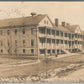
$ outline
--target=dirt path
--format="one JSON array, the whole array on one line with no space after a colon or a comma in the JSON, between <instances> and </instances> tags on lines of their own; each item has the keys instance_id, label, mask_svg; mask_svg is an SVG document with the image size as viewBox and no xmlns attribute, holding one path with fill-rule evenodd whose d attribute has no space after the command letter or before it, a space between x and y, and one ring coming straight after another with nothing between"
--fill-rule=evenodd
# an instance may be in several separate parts
<instances>
[{"instance_id":1,"label":"dirt path","mask_svg":"<svg viewBox=\"0 0 84 84\"><path fill-rule=\"evenodd\" d=\"M17 68L17 64L16 62L16 66L11 66L9 69L9 67L5 65L4 68L1 67L0 74L0 78L5 77L3 78L8 77L25 77L31 75L37 75L39 73L44 72L45 74L46 70L46 62L42 60L41 62L36 64L30 65L18 66ZM79 64L84 63L84 55L82 54L78 54L80 55L75 56L77 55L66 57L65 57L57 59L49 59L47 65L47 70L51 70L52 69L53 70L58 68L62 68L67 66L71 64ZM5 62L4 58L3 59ZM0 67L1 65L2 65L1 63Z\"/></svg>"}]
</instances>

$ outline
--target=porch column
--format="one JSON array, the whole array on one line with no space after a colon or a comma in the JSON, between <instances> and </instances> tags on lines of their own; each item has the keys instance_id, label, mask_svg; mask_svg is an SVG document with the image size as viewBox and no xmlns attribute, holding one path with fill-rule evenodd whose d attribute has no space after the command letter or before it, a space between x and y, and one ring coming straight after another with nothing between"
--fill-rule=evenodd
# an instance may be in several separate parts
<instances>
[{"instance_id":1,"label":"porch column","mask_svg":"<svg viewBox=\"0 0 84 84\"><path fill-rule=\"evenodd\" d=\"M55 55L57 55L57 47L56 49L57 44L56 43L56 38L55 40ZM55 39L56 37L56 29L55 31Z\"/></svg>"},{"instance_id":2,"label":"porch column","mask_svg":"<svg viewBox=\"0 0 84 84\"><path fill-rule=\"evenodd\" d=\"M39 30L37 26L37 58L39 61Z\"/></svg>"},{"instance_id":3,"label":"porch column","mask_svg":"<svg viewBox=\"0 0 84 84\"><path fill-rule=\"evenodd\" d=\"M59 47L59 53L61 53L61 45ZM59 38L59 44L61 44L61 41Z\"/></svg>"},{"instance_id":4,"label":"porch column","mask_svg":"<svg viewBox=\"0 0 84 84\"><path fill-rule=\"evenodd\" d=\"M72 53L72 40L71 42L71 49L70 49Z\"/></svg>"},{"instance_id":5,"label":"porch column","mask_svg":"<svg viewBox=\"0 0 84 84\"><path fill-rule=\"evenodd\" d=\"M52 37L50 38L51 44L50 42L51 46L51 50L50 55L52 55ZM50 29L50 35L52 35L52 29Z\"/></svg>"},{"instance_id":6,"label":"porch column","mask_svg":"<svg viewBox=\"0 0 84 84\"><path fill-rule=\"evenodd\" d=\"M46 33L45 42L45 47L46 45L45 51L45 55L47 58L47 28L45 26L45 35Z\"/></svg>"}]
</instances>

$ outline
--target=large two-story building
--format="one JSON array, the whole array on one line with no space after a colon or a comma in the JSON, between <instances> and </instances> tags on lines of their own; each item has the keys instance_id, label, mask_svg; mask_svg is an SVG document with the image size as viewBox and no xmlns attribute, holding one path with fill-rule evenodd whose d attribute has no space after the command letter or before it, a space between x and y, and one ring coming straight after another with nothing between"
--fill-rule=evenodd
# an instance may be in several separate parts
<instances>
[{"instance_id":1,"label":"large two-story building","mask_svg":"<svg viewBox=\"0 0 84 84\"><path fill-rule=\"evenodd\" d=\"M79 25L69 25L68 23L62 22L61 26L60 24L59 26L59 20L57 19L55 19L55 23L52 23L52 22L48 16L49 15L40 15L42 14L36 15L35 13L31 13L31 16L27 17L25 17L10 19L0 20L0 54L3 55L16 55L37 56L52 56L57 54L70 53L81 51L83 50L84 40L84 34L81 30Z\"/></svg>"}]
</instances>

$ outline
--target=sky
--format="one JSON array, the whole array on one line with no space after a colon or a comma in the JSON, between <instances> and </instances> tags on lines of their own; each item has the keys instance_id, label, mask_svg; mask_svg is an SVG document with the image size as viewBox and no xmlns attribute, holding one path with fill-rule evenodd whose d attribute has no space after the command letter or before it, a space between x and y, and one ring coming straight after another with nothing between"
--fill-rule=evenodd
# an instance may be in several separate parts
<instances>
[{"instance_id":1,"label":"sky","mask_svg":"<svg viewBox=\"0 0 84 84\"><path fill-rule=\"evenodd\" d=\"M78 1L74 2L65 2L67 1L63 2L53 1L41 2L41 1L39 2L35 1L37 2L32 1L34 2L28 1L17 1L19 2L15 1L17 2L13 1L15 2L11 1L13 2L7 1L9 2L0 2L0 19L14 18L18 17L22 17L31 16L30 13L32 12L36 12L36 14L47 14L50 18L52 21L53 23L56 17L57 18L59 19L59 23L60 25L62 21L66 21L65 22L70 24L73 25L77 24L81 26L80 27L83 31L84 29L84 2L76 2Z\"/></svg>"}]
</instances>

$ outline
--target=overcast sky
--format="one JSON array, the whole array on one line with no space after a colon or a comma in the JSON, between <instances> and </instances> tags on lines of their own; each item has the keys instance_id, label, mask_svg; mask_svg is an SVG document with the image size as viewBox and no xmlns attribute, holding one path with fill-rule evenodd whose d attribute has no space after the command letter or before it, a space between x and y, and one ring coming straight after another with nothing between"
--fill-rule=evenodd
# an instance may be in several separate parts
<instances>
[{"instance_id":1,"label":"overcast sky","mask_svg":"<svg viewBox=\"0 0 84 84\"><path fill-rule=\"evenodd\" d=\"M84 31L84 2L53 2L55 1L51 2L28 2L30 1L26 2L15 2L11 1L13 2L0 2L0 19L13 18L17 17L30 16L31 11L32 12L36 12L38 14L48 14L48 15L53 22L54 22L55 17L56 18L59 18L59 23L61 23L61 21L64 21L71 24L76 24L80 25L81 29L83 29Z\"/></svg>"}]
</instances>

